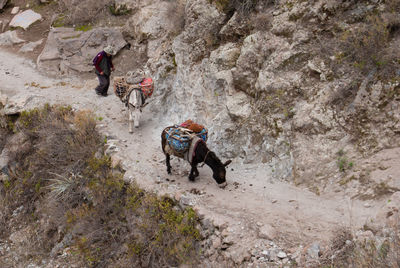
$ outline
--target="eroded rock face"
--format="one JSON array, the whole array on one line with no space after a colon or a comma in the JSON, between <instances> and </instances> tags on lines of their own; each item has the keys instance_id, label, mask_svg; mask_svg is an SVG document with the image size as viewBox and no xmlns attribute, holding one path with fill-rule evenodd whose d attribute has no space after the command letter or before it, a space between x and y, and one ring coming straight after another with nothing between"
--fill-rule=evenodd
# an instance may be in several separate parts
<instances>
[{"instance_id":1,"label":"eroded rock face","mask_svg":"<svg viewBox=\"0 0 400 268\"><path fill-rule=\"evenodd\" d=\"M8 0L0 0L0 10L4 8L3 7L7 4Z\"/></svg>"},{"instance_id":2,"label":"eroded rock face","mask_svg":"<svg viewBox=\"0 0 400 268\"><path fill-rule=\"evenodd\" d=\"M343 22L335 26L344 31L349 31L352 21L346 17L360 9L353 3L338 3L331 1L302 2L294 4L270 3L267 9L257 7L258 12L267 14L268 28L255 27L249 18L241 16L240 11L226 14L208 0L166 1L137 1L117 0L116 6L126 6L132 15L125 23L121 31L133 50L146 62L135 67L132 72L140 71L153 78L156 83L153 111L165 125L179 123L189 118L207 126L210 134L208 144L221 158L234 157L246 163L268 163L274 171L272 177L301 183L311 180L321 180L334 176L340 178L337 153L342 149L353 162L361 153L368 153L393 146L398 142L399 114L398 102L394 101L398 93L398 82L379 81L374 72L359 81L344 69L336 70L340 53L329 49L321 50L315 40L322 37L318 27L329 24L329 18L341 10L345 12ZM57 28L51 30L46 46L38 60L38 65L42 68L63 73L90 71L92 58L106 43L115 42L120 49L125 43L120 34L105 29L86 32L76 32L70 29ZM394 96L391 100L386 96Z\"/></svg>"},{"instance_id":3,"label":"eroded rock face","mask_svg":"<svg viewBox=\"0 0 400 268\"><path fill-rule=\"evenodd\" d=\"M53 74L67 74L71 72L88 72L93 69L92 62L93 57L107 45L113 45L117 52L125 46L126 42L121 34L118 30L111 28L100 28L91 30L86 32L76 31L71 28L52 28L47 39L45 47L37 60L37 64L40 69L45 70Z\"/></svg>"}]
</instances>

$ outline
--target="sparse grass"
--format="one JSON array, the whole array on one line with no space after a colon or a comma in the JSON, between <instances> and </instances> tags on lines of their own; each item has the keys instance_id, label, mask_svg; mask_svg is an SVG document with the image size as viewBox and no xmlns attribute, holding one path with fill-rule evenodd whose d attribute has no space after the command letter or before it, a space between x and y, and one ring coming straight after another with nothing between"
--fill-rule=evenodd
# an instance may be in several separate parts
<instances>
[{"instance_id":1,"label":"sparse grass","mask_svg":"<svg viewBox=\"0 0 400 268\"><path fill-rule=\"evenodd\" d=\"M354 164L352 161L348 160L348 159L345 152L344 153L343 149L340 149L337 153L338 157L337 161L337 165L339 169L339 171L344 172L348 170L353 168Z\"/></svg>"},{"instance_id":2,"label":"sparse grass","mask_svg":"<svg viewBox=\"0 0 400 268\"><path fill-rule=\"evenodd\" d=\"M73 29L76 31L81 31L85 32L93 29L93 26L91 25L79 25L81 26L77 26Z\"/></svg>"},{"instance_id":3,"label":"sparse grass","mask_svg":"<svg viewBox=\"0 0 400 268\"><path fill-rule=\"evenodd\" d=\"M345 178L344 178L339 181L339 185L343 186L344 185L345 185L350 182L357 179L353 174L352 176Z\"/></svg>"},{"instance_id":4,"label":"sparse grass","mask_svg":"<svg viewBox=\"0 0 400 268\"><path fill-rule=\"evenodd\" d=\"M52 26L56 28L63 27L65 26L65 15L61 14L59 15L58 15L52 23Z\"/></svg>"},{"instance_id":5,"label":"sparse grass","mask_svg":"<svg viewBox=\"0 0 400 268\"><path fill-rule=\"evenodd\" d=\"M61 38L64 40L66 40L78 38L82 35L81 34L77 34L75 35L63 37Z\"/></svg>"}]
</instances>

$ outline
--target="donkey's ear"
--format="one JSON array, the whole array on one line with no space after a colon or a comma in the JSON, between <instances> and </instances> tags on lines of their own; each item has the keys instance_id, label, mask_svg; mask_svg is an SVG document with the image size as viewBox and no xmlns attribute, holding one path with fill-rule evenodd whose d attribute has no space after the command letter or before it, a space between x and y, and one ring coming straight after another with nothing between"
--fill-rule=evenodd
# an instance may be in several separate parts
<instances>
[{"instance_id":1,"label":"donkey's ear","mask_svg":"<svg viewBox=\"0 0 400 268\"><path fill-rule=\"evenodd\" d=\"M232 161L233 160L229 160L227 161L223 164L224 166L225 167L229 165Z\"/></svg>"}]
</instances>

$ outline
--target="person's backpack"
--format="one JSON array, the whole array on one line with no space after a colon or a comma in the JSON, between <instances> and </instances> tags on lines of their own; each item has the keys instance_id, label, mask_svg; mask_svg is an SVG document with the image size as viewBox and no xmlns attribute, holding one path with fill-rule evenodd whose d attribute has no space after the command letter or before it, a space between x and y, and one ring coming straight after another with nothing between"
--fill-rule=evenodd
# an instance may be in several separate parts
<instances>
[{"instance_id":1,"label":"person's backpack","mask_svg":"<svg viewBox=\"0 0 400 268\"><path fill-rule=\"evenodd\" d=\"M104 51L100 52L93 58L92 62L93 66L97 65L98 63L98 61L100 57L104 52L102 52Z\"/></svg>"}]
</instances>

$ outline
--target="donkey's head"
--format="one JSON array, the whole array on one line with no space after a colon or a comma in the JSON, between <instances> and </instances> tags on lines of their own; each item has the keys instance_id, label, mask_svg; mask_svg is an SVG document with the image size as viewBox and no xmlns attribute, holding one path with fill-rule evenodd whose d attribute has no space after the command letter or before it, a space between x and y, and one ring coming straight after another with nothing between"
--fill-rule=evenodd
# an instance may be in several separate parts
<instances>
[{"instance_id":1,"label":"donkey's head","mask_svg":"<svg viewBox=\"0 0 400 268\"><path fill-rule=\"evenodd\" d=\"M223 188L227 185L226 178L226 169L225 167L229 165L231 162L231 160L229 160L224 163L221 162L216 155L212 152L210 152L211 156L211 157L214 161L215 166L212 168L213 172L213 177L218 184L219 187Z\"/></svg>"}]
</instances>

